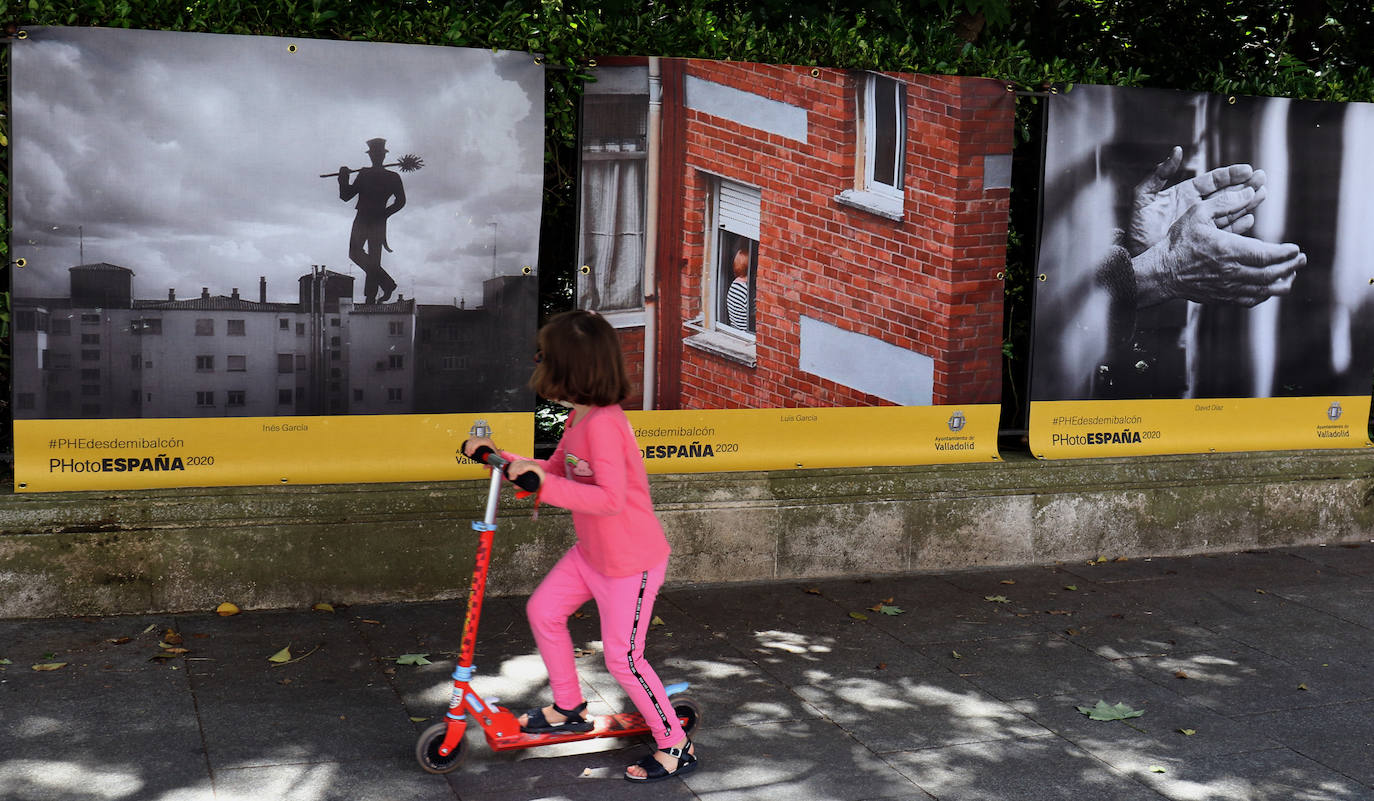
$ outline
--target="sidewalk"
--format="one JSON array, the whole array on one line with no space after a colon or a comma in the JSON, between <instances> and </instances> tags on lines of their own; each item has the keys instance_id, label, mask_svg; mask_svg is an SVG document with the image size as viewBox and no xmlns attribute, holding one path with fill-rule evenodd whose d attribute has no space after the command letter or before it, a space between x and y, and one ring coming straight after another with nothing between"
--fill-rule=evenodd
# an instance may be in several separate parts
<instances>
[{"instance_id":1,"label":"sidewalk","mask_svg":"<svg viewBox=\"0 0 1374 801\"><path fill-rule=\"evenodd\" d=\"M0 800L453 801L669 799L816 801L939 801L1374 800L1374 544L1236 554L849 580L678 588L662 595L648 653L666 682L687 680L704 713L695 737L701 769L649 789L621 781L621 770L647 751L641 742L604 740L512 754L492 754L476 731L467 765L447 777L425 774L412 756L416 736L444 714L465 603L451 602L309 610L0 622L0 722ZM523 620L523 599L489 598L479 637L477 690L517 709L546 703L543 670ZM620 709L624 698L595 653L579 660L594 714ZM1145 712L1128 721L1094 721L1075 710L1102 700ZM594 609L573 622L575 641L598 650ZM187 654L155 659L169 627L181 636ZM288 646L295 662L275 667L267 658ZM428 654L430 665L398 665L403 654ZM67 665L47 672L30 667L56 661ZM870 610L884 602L899 614Z\"/></svg>"}]
</instances>

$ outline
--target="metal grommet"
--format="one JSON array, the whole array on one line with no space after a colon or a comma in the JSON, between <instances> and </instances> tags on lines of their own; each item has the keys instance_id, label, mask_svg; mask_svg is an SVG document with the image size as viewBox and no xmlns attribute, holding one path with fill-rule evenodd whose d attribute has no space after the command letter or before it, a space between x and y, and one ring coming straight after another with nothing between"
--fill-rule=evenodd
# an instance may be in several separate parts
<instances>
[{"instance_id":1,"label":"metal grommet","mask_svg":"<svg viewBox=\"0 0 1374 801\"><path fill-rule=\"evenodd\" d=\"M529 275L533 273L533 269L530 265L526 265L522 267L522 273L525 275Z\"/></svg>"},{"instance_id":2,"label":"metal grommet","mask_svg":"<svg viewBox=\"0 0 1374 801\"><path fill-rule=\"evenodd\" d=\"M811 77L816 78L820 77L822 71L818 68L813 68L810 73Z\"/></svg>"},{"instance_id":3,"label":"metal grommet","mask_svg":"<svg viewBox=\"0 0 1374 801\"><path fill-rule=\"evenodd\" d=\"M543 65L547 62L543 55L536 55L533 62L537 65Z\"/></svg>"},{"instance_id":4,"label":"metal grommet","mask_svg":"<svg viewBox=\"0 0 1374 801\"><path fill-rule=\"evenodd\" d=\"M1229 96L1227 99L1228 104L1234 105L1236 102L1236 97L1234 96Z\"/></svg>"},{"instance_id":5,"label":"metal grommet","mask_svg":"<svg viewBox=\"0 0 1374 801\"><path fill-rule=\"evenodd\" d=\"M1059 86L1051 86L1049 89L1049 93L1053 95L1059 93Z\"/></svg>"},{"instance_id":6,"label":"metal grommet","mask_svg":"<svg viewBox=\"0 0 1374 801\"><path fill-rule=\"evenodd\" d=\"M1013 84L1007 84L1005 88L1008 93L1015 93L1016 89Z\"/></svg>"},{"instance_id":7,"label":"metal grommet","mask_svg":"<svg viewBox=\"0 0 1374 801\"><path fill-rule=\"evenodd\" d=\"M16 34L16 38L22 40L27 39L29 35L27 30L21 30Z\"/></svg>"},{"instance_id":8,"label":"metal grommet","mask_svg":"<svg viewBox=\"0 0 1374 801\"><path fill-rule=\"evenodd\" d=\"M20 257L13 262L17 268L22 268L26 267L27 263L26 258ZM1374 283L1373 279L1370 283Z\"/></svg>"},{"instance_id":9,"label":"metal grommet","mask_svg":"<svg viewBox=\"0 0 1374 801\"><path fill-rule=\"evenodd\" d=\"M1048 280L1048 278L1047 274L1043 273L1041 273L1038 277L1038 281L1044 282Z\"/></svg>"},{"instance_id":10,"label":"metal grommet","mask_svg":"<svg viewBox=\"0 0 1374 801\"><path fill-rule=\"evenodd\" d=\"M289 53L293 53L297 52L298 48L296 44L293 43L288 45L287 49Z\"/></svg>"},{"instance_id":11,"label":"metal grommet","mask_svg":"<svg viewBox=\"0 0 1374 801\"><path fill-rule=\"evenodd\" d=\"M1005 276L1005 271L998 271L996 275L997 280L1004 280Z\"/></svg>"},{"instance_id":12,"label":"metal grommet","mask_svg":"<svg viewBox=\"0 0 1374 801\"><path fill-rule=\"evenodd\" d=\"M579 269L580 273L584 275L589 275L591 271L590 265L582 265Z\"/></svg>"},{"instance_id":13,"label":"metal grommet","mask_svg":"<svg viewBox=\"0 0 1374 801\"><path fill-rule=\"evenodd\" d=\"M593 69L597 67L597 63L596 59L589 59L587 63L587 67Z\"/></svg>"}]
</instances>

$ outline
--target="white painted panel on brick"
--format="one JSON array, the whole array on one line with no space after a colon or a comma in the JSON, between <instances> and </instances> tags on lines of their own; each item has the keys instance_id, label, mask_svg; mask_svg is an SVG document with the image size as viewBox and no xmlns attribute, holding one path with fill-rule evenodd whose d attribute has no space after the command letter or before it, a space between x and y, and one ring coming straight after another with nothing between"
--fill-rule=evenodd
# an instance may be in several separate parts
<instances>
[{"instance_id":1,"label":"white painted panel on brick","mask_svg":"<svg viewBox=\"0 0 1374 801\"><path fill-rule=\"evenodd\" d=\"M802 370L851 388L903 405L931 405L933 397L934 362L931 357L895 346L875 338L847 331L824 322L803 316L801 320L800 366Z\"/></svg>"},{"instance_id":2,"label":"white painted panel on brick","mask_svg":"<svg viewBox=\"0 0 1374 801\"><path fill-rule=\"evenodd\" d=\"M689 108L803 143L807 141L807 112L803 108L691 76L687 76L685 82L685 104Z\"/></svg>"}]
</instances>

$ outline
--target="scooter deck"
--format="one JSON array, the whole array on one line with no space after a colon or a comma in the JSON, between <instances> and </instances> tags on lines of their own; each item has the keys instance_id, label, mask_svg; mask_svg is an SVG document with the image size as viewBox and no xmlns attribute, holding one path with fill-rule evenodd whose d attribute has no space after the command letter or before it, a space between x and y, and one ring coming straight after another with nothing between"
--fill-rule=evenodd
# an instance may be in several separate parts
<instances>
[{"instance_id":1,"label":"scooter deck","mask_svg":"<svg viewBox=\"0 0 1374 801\"><path fill-rule=\"evenodd\" d=\"M644 735L651 733L639 713L621 713L612 715L601 715L592 717L593 727L590 731L532 734L520 731L517 725L513 734L503 735L484 728L489 746L496 751L512 750L609 737L628 737ZM502 709L496 717L510 716L513 722L514 717L508 710Z\"/></svg>"}]
</instances>

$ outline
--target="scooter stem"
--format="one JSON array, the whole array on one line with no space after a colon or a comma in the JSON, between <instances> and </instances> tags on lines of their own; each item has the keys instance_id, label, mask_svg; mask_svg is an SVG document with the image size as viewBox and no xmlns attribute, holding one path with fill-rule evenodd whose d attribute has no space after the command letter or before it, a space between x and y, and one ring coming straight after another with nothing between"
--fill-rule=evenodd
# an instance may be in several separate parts
<instances>
[{"instance_id":1,"label":"scooter stem","mask_svg":"<svg viewBox=\"0 0 1374 801\"><path fill-rule=\"evenodd\" d=\"M461 651L457 667L465 671L472 667L475 651L475 643L484 597L493 540L496 527L495 518L502 478L501 469L492 469L484 521L473 523L473 528L480 532L476 557L476 563L471 583Z\"/></svg>"}]
</instances>

